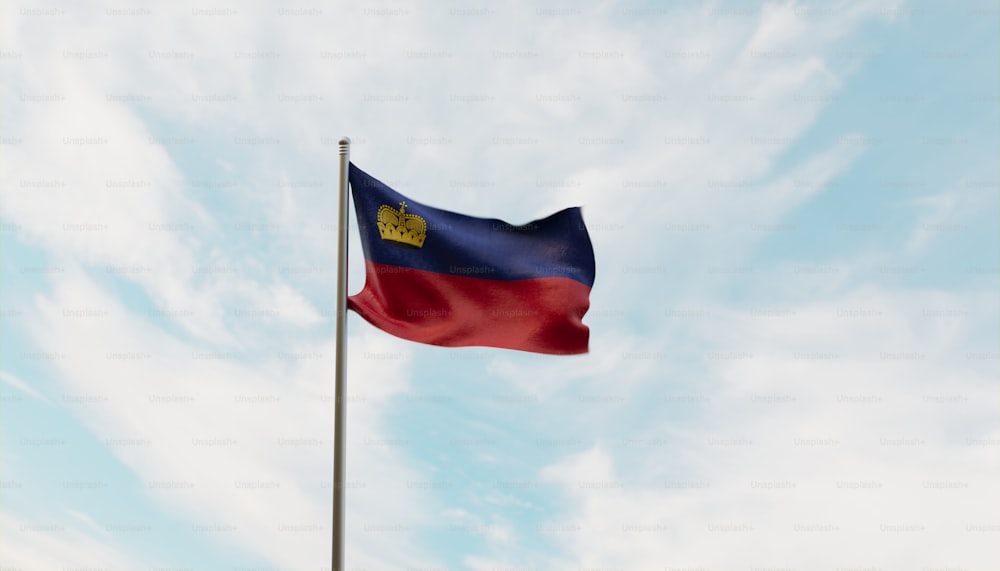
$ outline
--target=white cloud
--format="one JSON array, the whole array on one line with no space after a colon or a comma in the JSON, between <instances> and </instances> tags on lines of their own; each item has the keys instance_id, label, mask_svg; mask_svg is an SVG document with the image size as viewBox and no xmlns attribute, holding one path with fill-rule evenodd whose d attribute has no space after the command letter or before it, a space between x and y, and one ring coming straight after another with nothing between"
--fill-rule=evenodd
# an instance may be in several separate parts
<instances>
[{"instance_id":1,"label":"white cloud","mask_svg":"<svg viewBox=\"0 0 1000 571\"><path fill-rule=\"evenodd\" d=\"M56 286L51 296L37 297L39 319L30 326L31 333L42 348L73 348L58 365L63 390L109 397L101 406L79 408L83 422L102 440L137 439L147 443L141 446L112 446L114 454L140 477L152 499L170 514L201 526L232 526L219 540L289 569L317 566L329 550L330 474L332 463L332 341L311 344L279 340L269 353L255 356L226 351L210 352L168 336L127 309L82 274L74 271ZM350 365L351 379L364 384L368 401L351 407L348 422L349 540L354 548L349 562L363 566L397 566L413 559L427 558L411 533L384 533L377 528L383 524L413 526L415 515L421 513L419 498L398 483L416 477L401 462L383 428L378 403L407 388L404 372L398 363L353 359ZM387 340L360 336L351 339L351 354L384 352ZM104 307L108 314L102 317L68 319L62 310L69 307Z\"/></svg>"},{"instance_id":2,"label":"white cloud","mask_svg":"<svg viewBox=\"0 0 1000 571\"><path fill-rule=\"evenodd\" d=\"M3 106L19 103L2 128L25 141L4 150L3 217L23 227L16 239L39 246L70 271L34 299L41 316L28 329L42 349L75 348L58 366L60 388L114 396L103 408L79 407L84 424L103 438L147 438L153 445L113 449L118 458L146 482L194 482L193 489L150 488L150 496L166 513L200 525L240 522L222 541L278 565L300 568L325 562L327 531L282 531L278 526L327 526L331 374L333 346L323 325L333 249L334 146L322 139L353 134L355 162L424 203L519 222L581 203L597 249L598 275L589 322L597 322L590 356L564 360L493 359L486 370L543 402L569 393L644 400L652 389L712 396L690 426L650 413L558 418L559 430L577 430L589 449L551 462L541 476L565 484L566 510L545 516L563 553L510 552L521 532L512 521L452 509L445 517L491 526L486 548L462 559L471 569L544 560L549 567L775 565L795 558L804 568L826 565L812 554L832 552L846 564L908 564L919 560L904 549L920 534L870 534L871 517L898 522L938 516L946 537L967 546L968 562L994 562L982 547L990 533L959 535L963 519L990 524L984 482L998 470L988 447L952 447L946 438L967 433L996 442L985 421L997 416L983 363L940 356L964 348L972 319L914 320L913 311L963 305L957 296L925 292L909 296L855 285L863 258L846 258L837 278L767 282L796 318L749 317L717 301L729 277L706 275L705 265L738 267L768 233L739 230L777 224L848 170L864 149L831 141L787 166L782 161L858 65L832 57L862 24L896 17L902 1L864 4L771 2L751 16L726 16L720 3L624 19L612 2L548 20L530 3L491 7L487 17L407 5L399 17L377 17L358 5L317 18L291 18L241 5L238 17L194 18L185 7L160 6L150 18L117 19L82 9L61 20L2 18L4 48L29 55L4 62ZM349 564L366 568L434 565L420 534L436 513L427 498L400 484L437 468L409 465L385 423L392 399L411 390L404 359L351 359L350 425ZM12 560L27 568L120 558L81 536L82 555L61 544L26 543ZM140 289L195 341L167 333L93 277L106 268ZM890 489L878 497L829 488L831 478L909 482L914 477L966 480L975 494L946 490ZM366 334L351 338L352 355L418 351L360 324ZM834 551L830 535L789 532L792 523L836 523L857 549ZM925 455L901 455L871 437L923 438ZM875 388L893 406L838 405L837 395L866 395ZM487 506L545 509L510 493L480 497ZM928 351L925 360L883 360L863 352L882 345L889 351ZM748 490L750 480L774 480L776 472L801 484L793 490ZM66 61L61 52L91 46L109 52L104 62ZM223 189L191 189L202 170L237 181ZM886 312L878 321L837 317L836 310L873 306ZM840 439L839 445L788 446L789 426L806 438ZM702 304L712 319L686 320L662 312ZM928 224L935 224L953 201L946 195L928 200ZM258 147L231 144L236 135L275 137L281 145ZM153 139L192 136L195 157ZM95 146L63 144L63 136L104 136L109 142ZM105 309L101 319L67 319L62 310ZM708 526L749 521L755 532L708 530ZM65 95L60 104L23 102L21 95ZM234 232L232 221L277 228L274 232ZM707 444L709 439L753 439L754 447ZM689 371L664 356L695 351ZM752 353L751 359L697 358L736 351ZM117 102L107 95L148 95L144 103ZM272 490L237 487L236 481L281 484ZM68 230L62 225L106 224L100 232ZM796 358L796 353L836 352L838 359ZM917 232L910 251L922 251L931 236ZM108 359L108 352L150 354L142 359ZM665 487L667 483L711 482L711 488ZM797 404L746 401L788 395ZM41 396L6 371L3 381ZM278 444L278 439L319 439L321 444ZM235 397L278 397L274 406ZM287 268L311 268L316 284ZM287 96L318 97L311 103L288 103ZM193 445L212 439L237 441L231 445ZM952 392L968 400L950 408ZM506 463L482 453L498 471Z\"/></svg>"},{"instance_id":3,"label":"white cloud","mask_svg":"<svg viewBox=\"0 0 1000 571\"><path fill-rule=\"evenodd\" d=\"M6 510L0 518L0 555L5 566L11 569L61 569L71 563L82 568L99 568L111 571L129 571L139 568L140 563L130 556L108 545L105 538L88 533L76 527L50 523L40 523L14 515Z\"/></svg>"},{"instance_id":4,"label":"white cloud","mask_svg":"<svg viewBox=\"0 0 1000 571\"><path fill-rule=\"evenodd\" d=\"M988 568L998 564L990 530L996 528L996 444L999 440L993 360L973 358L982 351L968 334L973 322L987 318L966 312L939 314L940 307L960 308L969 302L995 315L996 302L931 292L902 295L868 287L812 303L793 305L776 314L729 310L701 322L695 333L703 348L706 368L698 382L714 385L706 401L696 405L696 420L678 424L673 418L647 419L647 435L631 447L596 445L587 452L564 457L540 472L543 477L560 482L567 497L567 520L583 522L579 533L569 534L561 544L579 567L647 568L654 566L733 569L758 566L822 567L939 565L960 568ZM938 542L963 548L942 551ZM848 541L851 550L835 549Z\"/></svg>"},{"instance_id":5,"label":"white cloud","mask_svg":"<svg viewBox=\"0 0 1000 571\"><path fill-rule=\"evenodd\" d=\"M6 371L0 371L0 380L1 380L18 390L40 401L51 405L51 401L28 385L26 382L15 375Z\"/></svg>"},{"instance_id":6,"label":"white cloud","mask_svg":"<svg viewBox=\"0 0 1000 571\"><path fill-rule=\"evenodd\" d=\"M962 187L954 187L944 192L921 197L908 202L907 206L912 206L919 210L918 223L914 228L907 242L907 252L911 257L923 253L935 238L968 230L970 219L995 204L995 194Z\"/></svg>"}]
</instances>

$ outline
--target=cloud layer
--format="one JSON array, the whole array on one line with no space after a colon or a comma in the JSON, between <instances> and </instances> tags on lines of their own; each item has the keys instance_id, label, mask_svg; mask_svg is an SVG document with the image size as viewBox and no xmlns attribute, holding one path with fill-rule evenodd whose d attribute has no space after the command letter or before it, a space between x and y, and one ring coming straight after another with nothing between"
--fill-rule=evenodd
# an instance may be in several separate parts
<instances>
[{"instance_id":1,"label":"cloud layer","mask_svg":"<svg viewBox=\"0 0 1000 571\"><path fill-rule=\"evenodd\" d=\"M976 15L889 0L865 4L777 2L663 8L606 2L581 7L357 5L339 7L5 7L2 22L2 183L4 448L0 556L18 569L82 565L110 568L324 568L330 547L335 139L352 135L354 162L420 202L518 223L582 204L599 262L591 309L592 353L561 360L492 350L447 351L393 340L352 316L350 331L348 562L355 569L582 569L989 568L997 565L996 286L995 252L967 248L953 280L928 270L942 243L996 230L995 157L970 162L930 135L917 151L901 143L880 144L894 130L868 118L872 99L889 97L919 124L911 94L888 90L864 71L934 22ZM55 465L80 433L99 450L76 473L32 485L29 479ZM919 186L889 169L934 156L953 160L942 189ZM944 46L898 57L906 69L952 62L961 49ZM956 116L926 131L968 130L963 141L996 141L985 127L970 128ZM351 290L361 288L361 250L352 241ZM996 31L978 27L977 50L996 44ZM996 93L964 93L971 106L988 107Z\"/></svg>"}]
</instances>

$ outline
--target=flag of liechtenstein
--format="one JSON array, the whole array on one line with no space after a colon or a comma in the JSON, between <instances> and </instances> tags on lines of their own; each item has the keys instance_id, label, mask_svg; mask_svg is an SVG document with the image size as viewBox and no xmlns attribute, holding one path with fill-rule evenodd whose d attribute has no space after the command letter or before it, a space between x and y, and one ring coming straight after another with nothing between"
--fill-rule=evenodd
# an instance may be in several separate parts
<instances>
[{"instance_id":1,"label":"flag of liechtenstein","mask_svg":"<svg viewBox=\"0 0 1000 571\"><path fill-rule=\"evenodd\" d=\"M550 354L575 354L588 352L589 328L582 323L595 275L595 263L592 245L579 208L568 208L543 219L516 226L497 219L476 218L426 206L405 197L351 164L349 175L366 263L366 282L361 292L349 298L349 307L378 328L404 339L441 346L487 346Z\"/></svg>"}]
</instances>

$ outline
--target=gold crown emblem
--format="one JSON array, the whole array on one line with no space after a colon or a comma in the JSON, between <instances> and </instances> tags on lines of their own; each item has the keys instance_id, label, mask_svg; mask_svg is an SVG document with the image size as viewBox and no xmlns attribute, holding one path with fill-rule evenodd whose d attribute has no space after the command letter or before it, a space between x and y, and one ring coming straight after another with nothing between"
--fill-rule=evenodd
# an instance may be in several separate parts
<instances>
[{"instance_id":1,"label":"gold crown emblem","mask_svg":"<svg viewBox=\"0 0 1000 571\"><path fill-rule=\"evenodd\" d=\"M406 204L401 201L399 211L387 205L381 205L377 212L377 225L380 233L381 239L401 246L413 248L421 248L426 238L427 226L426 221L420 216L405 212Z\"/></svg>"}]
</instances>

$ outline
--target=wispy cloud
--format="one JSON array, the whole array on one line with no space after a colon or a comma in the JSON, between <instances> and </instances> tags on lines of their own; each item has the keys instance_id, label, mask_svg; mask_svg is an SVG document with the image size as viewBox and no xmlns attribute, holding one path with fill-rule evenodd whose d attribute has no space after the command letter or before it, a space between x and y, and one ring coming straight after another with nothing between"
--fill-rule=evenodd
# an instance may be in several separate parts
<instances>
[{"instance_id":1,"label":"wispy cloud","mask_svg":"<svg viewBox=\"0 0 1000 571\"><path fill-rule=\"evenodd\" d=\"M791 566L849 567L864 562L981 566L994 556L987 534L975 532L995 526L993 472L999 467L991 450L1000 435L990 361L967 351L966 323L979 318L960 310L963 300L928 292L904 297L868 288L810 305L785 307L779 312L732 312L704 322L696 334L703 342L706 371L700 376L714 385L709 393L693 384L651 391L651 395L695 409L694 421L679 425L671 416L647 419L645 435L630 440L610 440L542 469L542 477L561 483L569 512L552 521L576 521L577 529L561 541L577 566L637 568L656 563L674 567ZM914 545L913 537L928 534L967 546L960 554ZM815 559L819 547L849 537L854 548ZM976 507L961 503L972 496L983 501Z\"/></svg>"},{"instance_id":2,"label":"wispy cloud","mask_svg":"<svg viewBox=\"0 0 1000 571\"><path fill-rule=\"evenodd\" d=\"M329 548L332 382L328 367L334 351L331 342L275 344L262 363L252 364L253 357L226 351L207 352L162 333L116 301L80 273L63 280L49 299L39 299L39 320L30 327L42 347L75 347L57 368L65 390L106 397L100 406L79 408L83 422L104 441L140 440L146 445L114 447L115 455L138 475L152 499L166 511L202 526L226 528L225 540L281 566L303 567ZM396 478L406 478L408 470L395 459L392 443L380 427L378 406L352 406L350 422L351 481L360 485L351 492L352 513L382 515L356 518L349 538L362 547L355 556L374 565L395 565L420 552L406 534L370 533L383 517L394 522L416 512L413 493L403 494ZM381 399L405 388L405 379L398 366L370 365L359 359L352 365L352 376L381 388ZM67 320L61 310L65 307L103 307L107 314L99 318ZM380 341L358 336L352 340L352 353L380 352ZM384 550L385 541L394 545L391 553Z\"/></svg>"},{"instance_id":3,"label":"wispy cloud","mask_svg":"<svg viewBox=\"0 0 1000 571\"><path fill-rule=\"evenodd\" d=\"M880 31L907 25L924 7L888 0L863 4L783 2L660 7L610 3L552 8L519 3L480 7L354 6L332 8L159 6L124 17L105 7L79 7L55 17L8 7L2 26L3 200L5 282L3 310L18 299L20 318L4 320L4 385L50 405L53 392L105 396L99 404L72 407L63 419L109 443L110 457L133 474L149 504L132 507L136 521L156 515L180 522L225 559L299 569L324 564L329 547L333 334L331 330L335 195L334 140L352 134L354 161L417 200L458 211L522 222L570 205L582 205L599 261L591 308L592 354L563 360L491 350L447 352L394 340L351 317L349 413L348 564L360 568L693 568L745 566L991 566L996 441L994 293L977 280L955 287L893 282L881 267L920 259L951 224L969 224L990 201L958 184L893 203L918 212L896 243L809 250L814 230L794 217L817 202L856 212L858 202L835 183L873 160L868 125L823 119L853 94ZM101 534L107 513L68 504L60 521L37 523L28 512L3 515L0 554L25 570L81 564L131 569L160 562ZM965 548L951 560L923 549L931 536ZM351 285L361 285L361 249L353 242ZM20 345L63 358L27 358ZM976 277L996 281L985 261ZM795 247L809 262L784 258Z\"/></svg>"},{"instance_id":4,"label":"wispy cloud","mask_svg":"<svg viewBox=\"0 0 1000 571\"><path fill-rule=\"evenodd\" d=\"M0 371L0 379L17 390L30 396L33 398L50 405L52 404L50 400L32 388L24 381L15 375L5 371Z\"/></svg>"},{"instance_id":5,"label":"wispy cloud","mask_svg":"<svg viewBox=\"0 0 1000 571\"><path fill-rule=\"evenodd\" d=\"M6 566L17 569L50 569L61 568L69 564L120 571L138 568L146 558L133 556L107 545L105 538L71 524L40 523L5 513L0 518L0 529L4 538L0 545L0 553Z\"/></svg>"}]
</instances>

